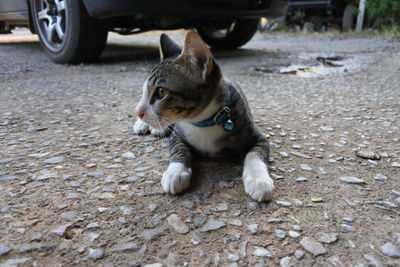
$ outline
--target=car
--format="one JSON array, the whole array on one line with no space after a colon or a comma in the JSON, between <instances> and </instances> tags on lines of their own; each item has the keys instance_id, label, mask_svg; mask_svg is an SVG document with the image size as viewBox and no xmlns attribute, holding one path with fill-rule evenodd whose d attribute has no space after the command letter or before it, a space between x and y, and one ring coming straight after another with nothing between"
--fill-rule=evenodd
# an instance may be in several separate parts
<instances>
[{"instance_id":1,"label":"car","mask_svg":"<svg viewBox=\"0 0 400 267\"><path fill-rule=\"evenodd\" d=\"M38 34L41 45L52 60L57 63L71 63L88 62L96 60L102 52L106 43L108 32L115 32L123 35L140 33L152 30L169 30L183 28L195 28L207 44L214 48L223 49L230 49L240 47L249 41L256 32L261 17L277 17L286 15L287 9L287 0L146 0L6 0L0 0L0 33L11 33L15 27L28 27L32 33Z\"/></svg>"},{"instance_id":2,"label":"car","mask_svg":"<svg viewBox=\"0 0 400 267\"><path fill-rule=\"evenodd\" d=\"M299 11L304 12L304 17L309 17L317 15L324 16L328 16L333 18L337 20L341 20L341 25L343 30L346 31L352 30L354 28L355 20L355 13L356 7L351 3L347 0L288 0L288 17L295 17Z\"/></svg>"}]
</instances>

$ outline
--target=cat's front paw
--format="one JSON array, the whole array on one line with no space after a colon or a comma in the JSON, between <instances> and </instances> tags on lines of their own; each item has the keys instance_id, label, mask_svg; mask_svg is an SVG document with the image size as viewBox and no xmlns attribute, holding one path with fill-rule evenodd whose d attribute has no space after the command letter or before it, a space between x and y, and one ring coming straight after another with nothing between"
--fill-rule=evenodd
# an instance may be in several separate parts
<instances>
[{"instance_id":1,"label":"cat's front paw","mask_svg":"<svg viewBox=\"0 0 400 267\"><path fill-rule=\"evenodd\" d=\"M150 131L153 136L160 137L167 137L165 136L169 135L170 131L168 127L164 128L156 128L150 127Z\"/></svg>"},{"instance_id":2,"label":"cat's front paw","mask_svg":"<svg viewBox=\"0 0 400 267\"><path fill-rule=\"evenodd\" d=\"M273 194L274 187L273 182L267 173L266 177L265 175L250 176L244 177L244 185L245 191L252 199L257 201L260 202L269 200L272 198Z\"/></svg>"},{"instance_id":3,"label":"cat's front paw","mask_svg":"<svg viewBox=\"0 0 400 267\"><path fill-rule=\"evenodd\" d=\"M192 172L191 168L187 168L184 164L178 162L174 162L169 164L169 166L167 170L163 175L161 183L163 188L164 192L172 194L177 194L188 188L190 183Z\"/></svg>"},{"instance_id":4,"label":"cat's front paw","mask_svg":"<svg viewBox=\"0 0 400 267\"><path fill-rule=\"evenodd\" d=\"M150 128L149 124L148 124L142 120L138 119L135 123L133 127L133 130L135 134L140 135L144 135L148 133Z\"/></svg>"}]
</instances>

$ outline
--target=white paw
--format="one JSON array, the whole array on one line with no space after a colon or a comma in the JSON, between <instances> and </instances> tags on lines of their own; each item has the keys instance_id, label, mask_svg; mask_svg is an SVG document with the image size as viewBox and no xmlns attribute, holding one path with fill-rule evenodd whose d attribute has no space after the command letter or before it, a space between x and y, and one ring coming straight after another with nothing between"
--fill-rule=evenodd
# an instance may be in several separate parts
<instances>
[{"instance_id":1,"label":"white paw","mask_svg":"<svg viewBox=\"0 0 400 267\"><path fill-rule=\"evenodd\" d=\"M156 128L150 127L150 131L152 135L159 137L166 137L170 132L169 128L168 127L160 129L161 128Z\"/></svg>"},{"instance_id":2,"label":"white paw","mask_svg":"<svg viewBox=\"0 0 400 267\"><path fill-rule=\"evenodd\" d=\"M139 119L134 123L133 130L135 134L139 135L143 135L148 133L150 126L145 122Z\"/></svg>"},{"instance_id":3,"label":"white paw","mask_svg":"<svg viewBox=\"0 0 400 267\"><path fill-rule=\"evenodd\" d=\"M251 198L255 200L260 202L269 200L273 197L274 184L268 173L267 168L265 164L258 156L255 152L251 152L246 155L243 174L243 179L245 191Z\"/></svg>"},{"instance_id":4,"label":"white paw","mask_svg":"<svg viewBox=\"0 0 400 267\"><path fill-rule=\"evenodd\" d=\"M188 188L190 183L192 172L191 168L187 168L184 164L176 162L172 162L169 166L167 170L163 175L161 183L163 188L164 192L172 194L177 194Z\"/></svg>"}]
</instances>

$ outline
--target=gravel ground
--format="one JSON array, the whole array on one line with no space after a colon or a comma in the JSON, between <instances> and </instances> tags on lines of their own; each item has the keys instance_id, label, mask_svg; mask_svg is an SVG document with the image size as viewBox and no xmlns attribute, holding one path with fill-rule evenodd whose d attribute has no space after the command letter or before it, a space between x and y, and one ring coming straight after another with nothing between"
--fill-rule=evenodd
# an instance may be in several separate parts
<instances>
[{"instance_id":1,"label":"gravel ground","mask_svg":"<svg viewBox=\"0 0 400 267\"><path fill-rule=\"evenodd\" d=\"M252 202L244 191L240 176L242 165L234 162L197 161L194 167L195 177L189 190L180 196L163 195L160 185L160 178L168 163L167 142L150 136L141 137L133 135L134 107L140 97L142 84L150 67L158 61L157 32L128 37L111 36L104 54L98 63L67 66L52 64L42 51L35 37L23 30L0 38L0 266L22 265L27 266L201 266L400 266L400 66L400 46L398 41L376 38L363 38L332 33L317 35L270 33L259 34L242 49L232 52L217 52L216 56L226 75L240 84L246 93L259 128L271 139L271 173L275 179L276 190L274 198L269 204ZM182 40L184 32L171 32L173 39Z\"/></svg>"}]
</instances>

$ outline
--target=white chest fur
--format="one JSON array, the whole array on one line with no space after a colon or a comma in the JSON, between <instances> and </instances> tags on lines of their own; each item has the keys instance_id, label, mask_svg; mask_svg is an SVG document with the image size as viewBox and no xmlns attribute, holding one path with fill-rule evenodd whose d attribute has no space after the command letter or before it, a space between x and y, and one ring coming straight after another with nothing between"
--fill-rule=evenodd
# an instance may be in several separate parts
<instances>
[{"instance_id":1,"label":"white chest fur","mask_svg":"<svg viewBox=\"0 0 400 267\"><path fill-rule=\"evenodd\" d=\"M183 132L188 142L194 147L200 151L212 155L216 155L219 151L220 147L218 146L216 142L224 133L223 128L219 125L208 127L196 127L189 123L185 122L181 122L179 125Z\"/></svg>"}]
</instances>

